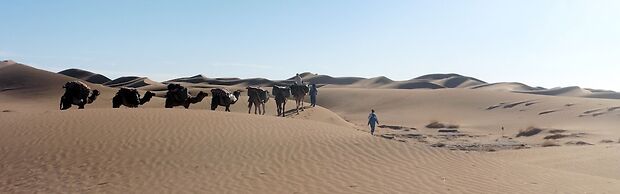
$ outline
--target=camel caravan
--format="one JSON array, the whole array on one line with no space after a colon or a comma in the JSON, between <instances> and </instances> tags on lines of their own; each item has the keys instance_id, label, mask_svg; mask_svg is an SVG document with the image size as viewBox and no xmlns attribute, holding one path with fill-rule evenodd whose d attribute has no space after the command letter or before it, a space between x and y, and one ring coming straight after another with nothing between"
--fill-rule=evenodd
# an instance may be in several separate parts
<instances>
[{"instance_id":1,"label":"camel caravan","mask_svg":"<svg viewBox=\"0 0 620 194\"><path fill-rule=\"evenodd\" d=\"M285 117L286 111L285 110L287 99L292 96L296 103L296 106L294 110L297 114L304 109L303 101L309 90L309 86L302 83L298 74L294 84L286 86L277 84L272 86L271 94L275 99L277 116ZM60 100L60 110L64 110L68 109L73 105L77 105L79 109L84 109L85 105L93 103L101 93L98 90L92 89L82 82L78 81L72 81L66 83L63 87L65 91ZM187 88L177 83L169 83L165 95L165 108L173 108L178 106L182 106L187 109L192 105L200 102L210 94L200 91L193 97ZM112 99L112 108L119 108L123 106L130 108L136 108L143 105L151 100L156 94L150 91L145 92L142 97L137 89L121 87ZM270 96L270 92L259 86L251 86L246 87L248 99L248 113L250 115L254 106L254 114L263 115L266 113L265 105L269 100ZM212 96L210 110L216 110L218 106L225 107L225 112L230 112L230 106L235 104L239 99L241 94L241 90L230 91L224 88L215 88L210 91Z\"/></svg>"}]
</instances>

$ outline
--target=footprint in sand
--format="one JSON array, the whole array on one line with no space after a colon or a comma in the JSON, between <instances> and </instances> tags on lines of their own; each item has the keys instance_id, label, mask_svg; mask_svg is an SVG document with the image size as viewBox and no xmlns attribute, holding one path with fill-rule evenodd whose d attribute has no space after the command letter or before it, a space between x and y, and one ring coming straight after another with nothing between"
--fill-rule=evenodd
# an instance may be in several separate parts
<instances>
[{"instance_id":1,"label":"footprint in sand","mask_svg":"<svg viewBox=\"0 0 620 194\"><path fill-rule=\"evenodd\" d=\"M503 106L503 108L512 108L519 105L523 104L534 103L536 103L532 100L525 100L527 101L522 101L510 104ZM533 104L529 104L531 105Z\"/></svg>"},{"instance_id":2,"label":"footprint in sand","mask_svg":"<svg viewBox=\"0 0 620 194\"><path fill-rule=\"evenodd\" d=\"M548 111L544 111L539 113L539 115L543 115L553 113L558 111L560 110L552 110Z\"/></svg>"}]
</instances>

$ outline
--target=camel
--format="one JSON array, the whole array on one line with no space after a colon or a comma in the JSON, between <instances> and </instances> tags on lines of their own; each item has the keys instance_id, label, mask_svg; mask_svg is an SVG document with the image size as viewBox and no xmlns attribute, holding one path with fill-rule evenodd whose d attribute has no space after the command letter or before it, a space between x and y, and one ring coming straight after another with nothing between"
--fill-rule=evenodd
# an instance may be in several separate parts
<instances>
[{"instance_id":1,"label":"camel","mask_svg":"<svg viewBox=\"0 0 620 194\"><path fill-rule=\"evenodd\" d=\"M280 116L285 117L285 108L287 100L291 93L289 87L286 87L274 85L272 89L272 93L275 97L275 101L277 106L277 116Z\"/></svg>"},{"instance_id":2,"label":"camel","mask_svg":"<svg viewBox=\"0 0 620 194\"><path fill-rule=\"evenodd\" d=\"M309 91L309 87L306 85L301 85L293 84L295 85L291 85L290 88L292 95L293 95L296 102L296 111L298 115L299 113L300 108L303 112L303 100L305 97L305 96Z\"/></svg>"},{"instance_id":3,"label":"camel","mask_svg":"<svg viewBox=\"0 0 620 194\"><path fill-rule=\"evenodd\" d=\"M124 87L119 90L113 98L112 100L113 108L120 108L121 105L132 108L136 108L140 105L142 105L149 101L155 94L149 91L147 91L144 95L144 97L140 98L140 94L139 93L136 89L130 88L124 88Z\"/></svg>"},{"instance_id":4,"label":"camel","mask_svg":"<svg viewBox=\"0 0 620 194\"><path fill-rule=\"evenodd\" d=\"M255 114L257 114L264 115L266 111L265 108L265 104L269 99L269 92L259 87L247 87L249 100L248 98L248 115L249 113L250 115L252 106L254 105L255 109Z\"/></svg>"},{"instance_id":5,"label":"camel","mask_svg":"<svg viewBox=\"0 0 620 194\"><path fill-rule=\"evenodd\" d=\"M165 108L172 108L176 106L182 106L186 108L187 109L189 108L190 104L194 104L202 101L208 94L202 91L199 92L196 96L192 97L189 93L187 89L179 84L169 84L168 87L168 91L166 94Z\"/></svg>"},{"instance_id":6,"label":"camel","mask_svg":"<svg viewBox=\"0 0 620 194\"><path fill-rule=\"evenodd\" d=\"M211 90L212 95L211 110L215 110L219 106L223 106L225 107L225 111L230 112L230 105L234 104L238 101L241 92L237 90L232 93L231 94L228 90L221 88L216 88Z\"/></svg>"},{"instance_id":7,"label":"camel","mask_svg":"<svg viewBox=\"0 0 620 194\"><path fill-rule=\"evenodd\" d=\"M60 110L64 110L68 109L73 105L77 105L79 109L84 109L85 104L90 104L95 101L100 94L99 90L91 90L87 85L82 82L78 81L67 82L63 87L65 89L65 93L63 95L60 100Z\"/></svg>"}]
</instances>

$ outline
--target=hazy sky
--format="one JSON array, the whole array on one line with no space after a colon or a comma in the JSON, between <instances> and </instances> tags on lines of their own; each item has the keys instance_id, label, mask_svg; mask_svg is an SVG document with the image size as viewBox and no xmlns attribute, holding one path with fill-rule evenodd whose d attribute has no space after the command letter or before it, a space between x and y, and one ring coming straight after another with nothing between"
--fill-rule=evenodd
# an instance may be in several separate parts
<instances>
[{"instance_id":1,"label":"hazy sky","mask_svg":"<svg viewBox=\"0 0 620 194\"><path fill-rule=\"evenodd\" d=\"M0 59L11 59L47 70L57 71L73 67L94 71L113 78L124 75L148 76L160 82L175 77L203 74L212 77L264 77L274 79L288 78L296 72L308 71L336 76L355 76L372 77L384 75L395 80L404 80L430 73L457 73L475 77L489 82L512 81L522 82L530 85L548 87L577 85L585 87L620 90L620 1L586 0L575 1L527 0L498 0L468 1L464 0L394 1L333 0L319 1L127 1L58 1L0 0Z\"/></svg>"}]
</instances>

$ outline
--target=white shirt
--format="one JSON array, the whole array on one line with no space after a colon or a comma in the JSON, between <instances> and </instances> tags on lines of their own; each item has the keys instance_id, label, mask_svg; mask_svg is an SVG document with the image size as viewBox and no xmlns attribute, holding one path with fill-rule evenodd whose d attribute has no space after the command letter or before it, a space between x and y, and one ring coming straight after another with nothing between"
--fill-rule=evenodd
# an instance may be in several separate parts
<instances>
[{"instance_id":1,"label":"white shirt","mask_svg":"<svg viewBox=\"0 0 620 194\"><path fill-rule=\"evenodd\" d=\"M295 83L298 85L303 85L303 81L301 77L298 75L295 77Z\"/></svg>"}]
</instances>

